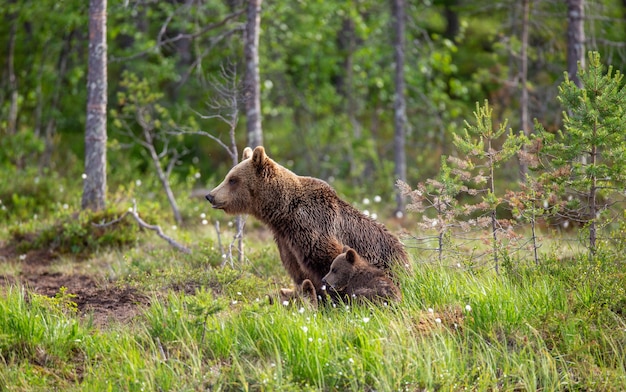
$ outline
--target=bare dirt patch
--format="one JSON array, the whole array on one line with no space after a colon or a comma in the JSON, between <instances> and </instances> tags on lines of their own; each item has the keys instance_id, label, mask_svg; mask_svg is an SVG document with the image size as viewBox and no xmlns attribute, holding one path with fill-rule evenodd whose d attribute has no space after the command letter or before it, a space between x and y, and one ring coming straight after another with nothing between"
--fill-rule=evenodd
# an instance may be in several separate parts
<instances>
[{"instance_id":1,"label":"bare dirt patch","mask_svg":"<svg viewBox=\"0 0 626 392\"><path fill-rule=\"evenodd\" d=\"M149 303L148 297L132 287L117 285L113 282L102 281L88 275L56 272L51 271L51 267L59 256L47 250L36 250L20 255L12 246L1 246L0 251L0 271L4 270L2 264L19 263L20 272L14 275L0 273L0 287L7 286L23 285L31 292L51 297L55 296L62 286L66 288L66 293L76 295L72 300L76 303L81 317L92 319L95 326L104 327L113 322L127 322L142 311Z\"/></svg>"}]
</instances>

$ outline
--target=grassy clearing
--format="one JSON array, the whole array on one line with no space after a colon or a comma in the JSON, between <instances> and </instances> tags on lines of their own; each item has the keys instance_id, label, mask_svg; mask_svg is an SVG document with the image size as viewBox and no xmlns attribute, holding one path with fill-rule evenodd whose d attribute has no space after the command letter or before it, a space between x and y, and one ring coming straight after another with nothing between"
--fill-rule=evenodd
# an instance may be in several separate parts
<instances>
[{"instance_id":1,"label":"grassy clearing","mask_svg":"<svg viewBox=\"0 0 626 392\"><path fill-rule=\"evenodd\" d=\"M536 391L569 390L626 391L626 282L621 243L602 249L592 262L575 238L544 236L540 266L536 266L527 258L509 259L497 277L488 258L474 257L484 250L465 243L447 248L441 265L436 255L413 248L414 272L399 276L404 300L395 306L331 306L315 311L268 301L268 296L290 283L280 261L276 247L256 221L249 219L245 263L233 266L223 260L214 226L205 223L221 219L221 244L226 247L234 235L228 219L191 200L180 203L188 224L182 228L162 223L165 232L193 249L193 255L184 255L171 249L153 233L139 230L132 223L117 226L115 231L92 230L91 222L108 221L120 216L128 206L130 197L121 198L119 211L108 211L104 216L72 215L63 198L52 199L36 219L28 219L28 205L37 201L37 191L14 198L16 204L25 206L0 229L0 242L18 244L0 260L0 267L6 283L0 286L0 391L131 391L252 390L256 391L349 390L361 391L472 390ZM76 309L89 295L111 297L102 310L128 294L127 305L135 308L131 318L114 317L104 324L98 314ZM39 278L54 276L88 282L95 290L77 293L55 287L56 297L35 294ZM150 223L168 222L152 203L144 203L139 210ZM57 185L49 181L42 184L55 191ZM25 286L19 283L23 277L29 278Z\"/></svg>"},{"instance_id":2,"label":"grassy clearing","mask_svg":"<svg viewBox=\"0 0 626 392\"><path fill-rule=\"evenodd\" d=\"M618 298L609 303L601 286L624 298L616 288L625 279L618 269L597 271L592 280L574 279L579 272L593 270L583 261L550 259L540 268L518 268L516 274L497 276L490 270L469 270L425 263L417 264L413 274L400 277L404 299L400 304L385 307L349 306L326 307L316 311L269 302L266 296L287 282L273 245L256 243L249 252L249 262L239 268L219 267L219 256L209 248L195 255L182 255L157 245L98 253L83 263L109 266L109 276L138 288L150 296L150 305L130 323L113 323L101 329L75 313L70 292L52 298L36 295L17 285L4 288L0 300L0 389L11 391L63 389L68 390L367 390L626 390L626 321Z\"/></svg>"}]
</instances>

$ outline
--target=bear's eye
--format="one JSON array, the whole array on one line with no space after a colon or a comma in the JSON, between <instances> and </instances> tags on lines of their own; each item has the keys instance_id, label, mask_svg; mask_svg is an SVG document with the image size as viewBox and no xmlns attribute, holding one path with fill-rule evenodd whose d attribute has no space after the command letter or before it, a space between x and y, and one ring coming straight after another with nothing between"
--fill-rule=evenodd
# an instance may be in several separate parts
<instances>
[{"instance_id":1,"label":"bear's eye","mask_svg":"<svg viewBox=\"0 0 626 392\"><path fill-rule=\"evenodd\" d=\"M233 185L237 184L238 180L237 178L233 177L231 177L228 182L228 184L232 186Z\"/></svg>"},{"instance_id":2,"label":"bear's eye","mask_svg":"<svg viewBox=\"0 0 626 392\"><path fill-rule=\"evenodd\" d=\"M333 273L337 273L337 269L336 268L332 268L331 271Z\"/></svg>"}]
</instances>

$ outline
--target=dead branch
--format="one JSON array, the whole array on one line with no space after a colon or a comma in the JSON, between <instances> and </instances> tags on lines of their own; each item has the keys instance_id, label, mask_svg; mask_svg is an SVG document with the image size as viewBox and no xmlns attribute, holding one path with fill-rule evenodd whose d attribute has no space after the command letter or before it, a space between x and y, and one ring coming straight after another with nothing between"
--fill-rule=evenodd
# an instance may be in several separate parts
<instances>
[{"instance_id":1,"label":"dead branch","mask_svg":"<svg viewBox=\"0 0 626 392\"><path fill-rule=\"evenodd\" d=\"M223 20L208 25L196 32L192 33L180 33L173 37L163 40L162 39L165 33L165 31L172 18L168 17L158 34L156 43L151 47L126 57L114 57L110 58L109 62L118 62L132 60L141 57L162 47L180 40L186 39L193 40L203 35L212 30L226 25L229 21L238 17L243 14L246 10L241 10L227 15ZM235 30L241 30L242 28L238 26L233 29Z\"/></svg>"},{"instance_id":2,"label":"dead branch","mask_svg":"<svg viewBox=\"0 0 626 392\"><path fill-rule=\"evenodd\" d=\"M145 222L139 215L137 211L137 207L136 200L133 199L133 207L130 209L119 218L107 223L99 224L93 223L93 226L97 227L102 228L108 227L118 223L123 220L126 216L131 215L139 225L141 227L148 230L155 231L157 235L166 241L173 247L182 252L188 254L192 253L190 249L179 243L170 237L165 234L159 225L151 225Z\"/></svg>"}]
</instances>

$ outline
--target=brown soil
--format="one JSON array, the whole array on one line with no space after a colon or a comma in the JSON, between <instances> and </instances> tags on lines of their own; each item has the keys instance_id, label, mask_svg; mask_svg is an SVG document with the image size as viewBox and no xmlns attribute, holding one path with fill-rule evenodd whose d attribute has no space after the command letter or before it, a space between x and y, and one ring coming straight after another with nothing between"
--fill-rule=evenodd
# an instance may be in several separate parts
<instances>
[{"instance_id":1,"label":"brown soil","mask_svg":"<svg viewBox=\"0 0 626 392\"><path fill-rule=\"evenodd\" d=\"M79 315L83 318L92 320L94 325L98 327L105 327L112 322L127 322L140 313L149 302L148 297L131 287L118 285L83 274L64 273L50 271L58 256L46 250L31 251L21 257L12 246L0 246L0 291L3 287L22 285L30 292L53 297L58 293L61 287L67 287L66 293L76 295L71 300L77 304ZM3 265L19 263L21 272L17 275L7 275L3 273Z\"/></svg>"}]
</instances>

